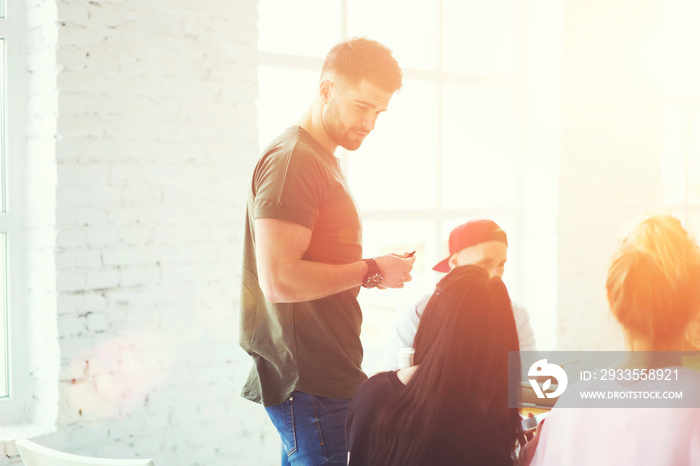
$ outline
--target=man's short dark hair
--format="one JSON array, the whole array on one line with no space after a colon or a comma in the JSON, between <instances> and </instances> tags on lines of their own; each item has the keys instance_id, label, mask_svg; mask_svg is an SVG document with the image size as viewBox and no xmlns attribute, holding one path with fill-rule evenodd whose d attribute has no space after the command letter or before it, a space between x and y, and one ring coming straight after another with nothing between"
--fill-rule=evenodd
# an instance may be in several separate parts
<instances>
[{"instance_id":1,"label":"man's short dark hair","mask_svg":"<svg viewBox=\"0 0 700 466\"><path fill-rule=\"evenodd\" d=\"M392 93L398 91L402 85L402 71L393 55L391 50L379 42L362 37L356 37L347 39L337 44L330 50L325 59L322 70L322 76L330 72L334 72L347 79L352 84L358 84L363 78L381 88Z\"/></svg>"}]
</instances>

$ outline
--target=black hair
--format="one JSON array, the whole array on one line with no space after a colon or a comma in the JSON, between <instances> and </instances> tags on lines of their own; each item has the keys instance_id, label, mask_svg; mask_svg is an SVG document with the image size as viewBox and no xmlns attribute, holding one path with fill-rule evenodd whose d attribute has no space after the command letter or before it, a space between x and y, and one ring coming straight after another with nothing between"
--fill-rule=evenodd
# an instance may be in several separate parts
<instances>
[{"instance_id":1,"label":"black hair","mask_svg":"<svg viewBox=\"0 0 700 466\"><path fill-rule=\"evenodd\" d=\"M372 465L428 465L442 447L444 438L455 433L473 444L475 461L482 454L498 461L489 464L512 464L512 453L521 430L518 409L508 407L508 384L519 385L519 378L509 380L508 351L519 351L519 343L509 295L500 277L491 277L482 267L468 265L455 268L440 281L422 316L414 342L416 371L402 392L379 413L372 445ZM519 359L515 357L518 367L510 368L513 373L520 374Z\"/></svg>"}]
</instances>

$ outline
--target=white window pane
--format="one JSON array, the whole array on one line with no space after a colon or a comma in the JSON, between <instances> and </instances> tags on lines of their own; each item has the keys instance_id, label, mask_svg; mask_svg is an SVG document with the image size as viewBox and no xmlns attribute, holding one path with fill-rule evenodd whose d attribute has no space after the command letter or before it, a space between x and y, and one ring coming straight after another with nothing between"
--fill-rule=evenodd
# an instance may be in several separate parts
<instances>
[{"instance_id":1,"label":"white window pane","mask_svg":"<svg viewBox=\"0 0 700 466\"><path fill-rule=\"evenodd\" d=\"M412 275L419 280L429 274L437 253L436 247L434 222L429 220L422 220L398 221L363 221L363 254L367 257L390 253L400 253L416 251L416 262L414 263Z\"/></svg>"},{"instance_id":2,"label":"white window pane","mask_svg":"<svg viewBox=\"0 0 700 466\"><path fill-rule=\"evenodd\" d=\"M689 202L693 205L700 205L700 109L693 109L690 115L690 142L688 168L688 180L690 192L690 197Z\"/></svg>"},{"instance_id":3,"label":"white window pane","mask_svg":"<svg viewBox=\"0 0 700 466\"><path fill-rule=\"evenodd\" d=\"M443 152L442 175L442 206L449 209L514 206L516 194L516 167L517 155L515 98L510 92L495 88L454 85L445 85L443 97Z\"/></svg>"},{"instance_id":4,"label":"white window pane","mask_svg":"<svg viewBox=\"0 0 700 466\"><path fill-rule=\"evenodd\" d=\"M6 128L5 101L5 79L6 75L5 64L5 41L0 38L0 212L6 212L7 187L6 182L7 178L6 173L6 137L5 132ZM0 11L3 11L0 7Z\"/></svg>"},{"instance_id":5,"label":"white window pane","mask_svg":"<svg viewBox=\"0 0 700 466\"><path fill-rule=\"evenodd\" d=\"M437 118L437 85L417 81L405 80L403 89L393 97L387 111L379 116L374 130L357 151L348 153L349 176L355 198L363 211L374 210L418 210L432 208L436 206L438 133Z\"/></svg>"},{"instance_id":6,"label":"white window pane","mask_svg":"<svg viewBox=\"0 0 700 466\"><path fill-rule=\"evenodd\" d=\"M9 386L8 362L7 341L8 343L7 326L7 262L6 233L0 233L0 397L7 397L9 394L8 386Z\"/></svg>"},{"instance_id":7,"label":"white window pane","mask_svg":"<svg viewBox=\"0 0 700 466\"><path fill-rule=\"evenodd\" d=\"M688 16L692 20L689 26L690 32L690 37L688 47L688 54L686 59L690 64L691 68L690 73L690 96L694 99L700 99L700 61L694 58L689 57L697 57L697 51L700 50L700 29L698 26L698 20L700 17L700 2L695 0L690 2Z\"/></svg>"},{"instance_id":8,"label":"white window pane","mask_svg":"<svg viewBox=\"0 0 700 466\"><path fill-rule=\"evenodd\" d=\"M666 91L669 96L685 98L689 95L694 98L700 98L700 62L692 57L696 56L698 48L700 48L700 30L697 26L697 20L700 16L700 3L695 0L667 0L665 16L665 43L664 48L665 64L664 62Z\"/></svg>"},{"instance_id":9,"label":"white window pane","mask_svg":"<svg viewBox=\"0 0 700 466\"><path fill-rule=\"evenodd\" d=\"M318 84L320 71L304 71L260 66L258 70L259 96L257 101L259 140L259 149L263 150L271 141L285 129L296 124L299 118L310 104Z\"/></svg>"},{"instance_id":10,"label":"white window pane","mask_svg":"<svg viewBox=\"0 0 700 466\"><path fill-rule=\"evenodd\" d=\"M259 14L258 26L259 32L259 39L258 46L260 51L317 57L325 57L329 49L341 39L341 29L342 21L340 0L301 0L292 2L287 0L260 0L258 4Z\"/></svg>"},{"instance_id":11,"label":"white window pane","mask_svg":"<svg viewBox=\"0 0 700 466\"><path fill-rule=\"evenodd\" d=\"M680 107L668 105L665 109L664 122L664 135L661 165L661 178L664 189L664 201L666 205L673 205L685 202L687 151L688 147L687 140L687 111Z\"/></svg>"},{"instance_id":12,"label":"white window pane","mask_svg":"<svg viewBox=\"0 0 700 466\"><path fill-rule=\"evenodd\" d=\"M509 76L515 74L517 59L517 0L445 0L443 4L443 67L445 71L485 76Z\"/></svg>"},{"instance_id":13,"label":"white window pane","mask_svg":"<svg viewBox=\"0 0 700 466\"><path fill-rule=\"evenodd\" d=\"M438 0L387 0L379 2L371 0L354 0L349 2L348 9L348 30L350 36L366 36L381 42L394 51L394 54L402 68L436 69L438 64L438 56L437 52L439 31Z\"/></svg>"},{"instance_id":14,"label":"white window pane","mask_svg":"<svg viewBox=\"0 0 700 466\"><path fill-rule=\"evenodd\" d=\"M697 19L700 14L700 3L695 0L667 0L664 18L664 63L665 85L667 96L686 98L689 94L696 98L700 98L700 62L694 58L700 45L700 31L697 27Z\"/></svg>"},{"instance_id":15,"label":"white window pane","mask_svg":"<svg viewBox=\"0 0 700 466\"><path fill-rule=\"evenodd\" d=\"M700 61L690 60L692 63L692 68L690 76L690 92L691 98L696 100L700 99ZM700 40L697 40L693 51L700 50ZM700 28L697 29L700 31ZM698 17L700 18L700 14Z\"/></svg>"}]
</instances>

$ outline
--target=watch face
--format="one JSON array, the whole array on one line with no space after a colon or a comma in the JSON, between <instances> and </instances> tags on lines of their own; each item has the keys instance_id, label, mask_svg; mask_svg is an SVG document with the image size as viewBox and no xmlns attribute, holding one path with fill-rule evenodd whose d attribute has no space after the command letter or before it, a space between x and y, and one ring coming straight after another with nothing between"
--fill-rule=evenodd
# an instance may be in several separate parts
<instances>
[{"instance_id":1,"label":"watch face","mask_svg":"<svg viewBox=\"0 0 700 466\"><path fill-rule=\"evenodd\" d=\"M366 278L365 285L366 287L371 288L369 287L374 287L380 284L383 278L382 274L376 273L371 275L370 275Z\"/></svg>"}]
</instances>

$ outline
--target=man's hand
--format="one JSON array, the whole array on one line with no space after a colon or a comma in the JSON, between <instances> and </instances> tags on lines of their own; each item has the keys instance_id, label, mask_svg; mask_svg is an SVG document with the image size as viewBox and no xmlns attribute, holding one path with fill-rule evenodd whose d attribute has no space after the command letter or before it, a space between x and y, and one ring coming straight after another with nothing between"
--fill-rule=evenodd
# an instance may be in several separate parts
<instances>
[{"instance_id":1,"label":"man's hand","mask_svg":"<svg viewBox=\"0 0 700 466\"><path fill-rule=\"evenodd\" d=\"M391 288L403 288L404 284L412 279L411 273L413 265L415 261L415 256L405 253L401 255L392 253L376 257L374 259L378 266L383 277L382 283L378 288L382 289Z\"/></svg>"},{"instance_id":2,"label":"man's hand","mask_svg":"<svg viewBox=\"0 0 700 466\"><path fill-rule=\"evenodd\" d=\"M347 264L335 265L306 261L302 258L310 243L312 231L304 227L287 221L263 218L255 220L255 234L258 274L260 286L267 300L271 302L295 302L308 301L321 298L361 285L367 272L367 264L363 261ZM410 273L416 258L407 253L402 255L392 254L383 255L375 258L383 278L380 288L402 288L404 283L411 280Z\"/></svg>"}]
</instances>

